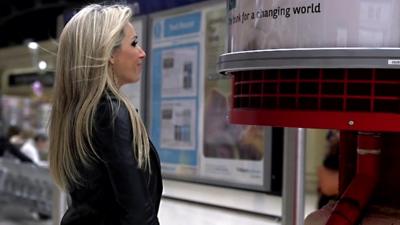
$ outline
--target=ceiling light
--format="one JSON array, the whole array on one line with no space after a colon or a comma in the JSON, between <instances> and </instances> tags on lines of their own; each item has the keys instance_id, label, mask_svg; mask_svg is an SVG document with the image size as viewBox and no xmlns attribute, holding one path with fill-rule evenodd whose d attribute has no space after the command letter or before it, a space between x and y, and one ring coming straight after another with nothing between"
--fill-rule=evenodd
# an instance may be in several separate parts
<instances>
[{"instance_id":1,"label":"ceiling light","mask_svg":"<svg viewBox=\"0 0 400 225\"><path fill-rule=\"evenodd\" d=\"M33 50L37 49L39 45L38 44L37 42L29 42L28 44L28 48L33 49Z\"/></svg>"},{"instance_id":2,"label":"ceiling light","mask_svg":"<svg viewBox=\"0 0 400 225\"><path fill-rule=\"evenodd\" d=\"M44 61L40 61L38 64L39 69L41 70L45 70L47 67L47 63Z\"/></svg>"}]
</instances>

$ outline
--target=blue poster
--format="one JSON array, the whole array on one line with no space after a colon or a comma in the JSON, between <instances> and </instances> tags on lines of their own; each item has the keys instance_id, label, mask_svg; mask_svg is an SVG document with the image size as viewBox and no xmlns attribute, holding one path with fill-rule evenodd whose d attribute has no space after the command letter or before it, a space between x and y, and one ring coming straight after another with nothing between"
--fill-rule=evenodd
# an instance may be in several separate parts
<instances>
[{"instance_id":1,"label":"blue poster","mask_svg":"<svg viewBox=\"0 0 400 225\"><path fill-rule=\"evenodd\" d=\"M200 12L195 12L182 15L155 20L152 27L153 37L151 56L151 118L150 116L151 124L150 131L151 137L159 153L163 170L168 169L172 172L176 173L180 166L196 167L198 163L199 109L199 81L201 14Z\"/></svg>"}]
</instances>

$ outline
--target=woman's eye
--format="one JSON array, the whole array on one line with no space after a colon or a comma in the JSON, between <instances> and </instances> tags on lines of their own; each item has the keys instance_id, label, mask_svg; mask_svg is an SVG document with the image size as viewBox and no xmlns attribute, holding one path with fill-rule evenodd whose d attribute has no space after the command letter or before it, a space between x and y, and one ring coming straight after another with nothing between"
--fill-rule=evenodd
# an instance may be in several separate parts
<instances>
[{"instance_id":1,"label":"woman's eye","mask_svg":"<svg viewBox=\"0 0 400 225\"><path fill-rule=\"evenodd\" d=\"M134 40L136 41L134 41L130 44L134 47L136 47L138 43L138 41Z\"/></svg>"}]
</instances>

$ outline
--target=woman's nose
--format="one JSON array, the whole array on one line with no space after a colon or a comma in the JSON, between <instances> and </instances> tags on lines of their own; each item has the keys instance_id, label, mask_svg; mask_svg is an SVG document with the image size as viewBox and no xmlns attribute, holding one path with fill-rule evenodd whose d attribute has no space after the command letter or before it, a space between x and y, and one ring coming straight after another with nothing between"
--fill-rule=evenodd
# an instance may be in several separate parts
<instances>
[{"instance_id":1,"label":"woman's nose","mask_svg":"<svg viewBox=\"0 0 400 225\"><path fill-rule=\"evenodd\" d=\"M145 58L146 56L146 54L144 50L140 47L140 58Z\"/></svg>"}]
</instances>

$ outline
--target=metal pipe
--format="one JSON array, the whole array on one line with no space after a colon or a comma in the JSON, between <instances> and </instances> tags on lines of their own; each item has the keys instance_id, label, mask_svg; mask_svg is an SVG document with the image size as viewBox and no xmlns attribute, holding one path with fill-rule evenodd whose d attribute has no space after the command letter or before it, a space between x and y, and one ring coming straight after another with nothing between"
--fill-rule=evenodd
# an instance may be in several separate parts
<instances>
[{"instance_id":1,"label":"metal pipe","mask_svg":"<svg viewBox=\"0 0 400 225\"><path fill-rule=\"evenodd\" d=\"M305 129L301 128L285 128L284 133L284 153L283 186L283 202L282 215L283 219L282 224L291 225L304 225L304 187L305 149Z\"/></svg>"},{"instance_id":2,"label":"metal pipe","mask_svg":"<svg viewBox=\"0 0 400 225\"><path fill-rule=\"evenodd\" d=\"M364 210L376 187L378 182L379 176L381 145L380 135L372 133L360 133L358 135L357 146L357 172L354 178L341 197L330 216L326 225L355 225L360 219L362 211Z\"/></svg>"}]
</instances>

